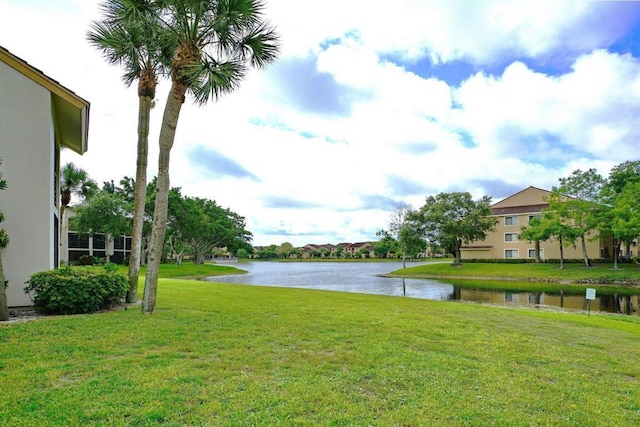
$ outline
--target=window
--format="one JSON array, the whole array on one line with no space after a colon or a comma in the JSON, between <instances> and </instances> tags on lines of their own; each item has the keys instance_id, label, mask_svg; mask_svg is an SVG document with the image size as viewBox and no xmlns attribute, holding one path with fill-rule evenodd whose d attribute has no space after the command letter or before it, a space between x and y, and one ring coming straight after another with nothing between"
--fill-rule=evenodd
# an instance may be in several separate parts
<instances>
[{"instance_id":1,"label":"window","mask_svg":"<svg viewBox=\"0 0 640 427\"><path fill-rule=\"evenodd\" d=\"M121 237L113 240L114 248L116 250L120 250L124 249L124 239L125 238Z\"/></svg>"},{"instance_id":2,"label":"window","mask_svg":"<svg viewBox=\"0 0 640 427\"><path fill-rule=\"evenodd\" d=\"M540 214L536 214L534 215L530 215L529 214L528 219L530 223L533 218L541 219L542 218Z\"/></svg>"},{"instance_id":3,"label":"window","mask_svg":"<svg viewBox=\"0 0 640 427\"><path fill-rule=\"evenodd\" d=\"M89 240L87 236L81 236L76 233L70 232L68 234L68 247L71 248L81 248L88 249L89 247Z\"/></svg>"},{"instance_id":4,"label":"window","mask_svg":"<svg viewBox=\"0 0 640 427\"><path fill-rule=\"evenodd\" d=\"M510 225L518 225L519 221L517 216L506 216L505 219L505 225L509 226Z\"/></svg>"},{"instance_id":5,"label":"window","mask_svg":"<svg viewBox=\"0 0 640 427\"><path fill-rule=\"evenodd\" d=\"M69 263L79 261L80 257L84 255L90 255L89 251L85 250L72 250L74 251L69 251L68 255L68 259Z\"/></svg>"},{"instance_id":6,"label":"window","mask_svg":"<svg viewBox=\"0 0 640 427\"><path fill-rule=\"evenodd\" d=\"M505 241L508 242L517 242L519 237L518 233L505 233Z\"/></svg>"},{"instance_id":7,"label":"window","mask_svg":"<svg viewBox=\"0 0 640 427\"><path fill-rule=\"evenodd\" d=\"M106 247L106 243L104 234L94 234L93 237L93 248L96 249L105 249Z\"/></svg>"},{"instance_id":8,"label":"window","mask_svg":"<svg viewBox=\"0 0 640 427\"><path fill-rule=\"evenodd\" d=\"M528 249L528 258L530 258L532 259L536 257L535 250L536 249ZM540 258L544 258L543 253L543 249L540 249Z\"/></svg>"},{"instance_id":9,"label":"window","mask_svg":"<svg viewBox=\"0 0 640 427\"><path fill-rule=\"evenodd\" d=\"M504 253L505 253L505 258L518 258L518 250L511 249L507 249Z\"/></svg>"}]
</instances>

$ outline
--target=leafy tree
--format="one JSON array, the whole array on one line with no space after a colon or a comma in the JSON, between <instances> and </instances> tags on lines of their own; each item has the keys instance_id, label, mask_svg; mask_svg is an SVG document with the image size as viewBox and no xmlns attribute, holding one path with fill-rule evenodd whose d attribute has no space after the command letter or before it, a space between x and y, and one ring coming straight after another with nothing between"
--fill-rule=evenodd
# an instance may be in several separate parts
<instances>
[{"instance_id":1,"label":"leafy tree","mask_svg":"<svg viewBox=\"0 0 640 427\"><path fill-rule=\"evenodd\" d=\"M446 248L455 256L454 265L461 265L461 245L478 240L484 240L488 232L495 228L496 220L491 215L491 198L487 195L478 200L473 200L471 194L467 192L455 192L453 193L441 193L436 196L427 197L425 205L417 211L410 213L409 220L413 222L423 237L436 246Z\"/></svg>"},{"instance_id":2,"label":"leafy tree","mask_svg":"<svg viewBox=\"0 0 640 427\"><path fill-rule=\"evenodd\" d=\"M0 321L4 321L9 319L8 305L6 293L6 289L7 283L5 279L1 254L2 250L8 246L9 240L7 233L3 228L0 228ZM6 190L7 182L3 177L2 171L0 174L0 191ZM4 214L0 210L0 223L4 221ZM2 159L0 159L0 166L2 163Z\"/></svg>"},{"instance_id":3,"label":"leafy tree","mask_svg":"<svg viewBox=\"0 0 640 427\"><path fill-rule=\"evenodd\" d=\"M175 232L169 232L168 235L167 243L170 250L170 255L175 259L176 265L181 265L183 257L187 254L189 250L189 246L187 244L182 238L180 231L176 230Z\"/></svg>"},{"instance_id":4,"label":"leafy tree","mask_svg":"<svg viewBox=\"0 0 640 427\"><path fill-rule=\"evenodd\" d=\"M180 207L176 212L174 218L169 226L171 239L176 243L184 246L193 256L195 264L203 264L206 256L211 254L214 248L223 246L232 247L237 244L236 239L246 239L250 234L244 228L244 218L229 210L221 207L214 201L205 199L184 197L180 202Z\"/></svg>"},{"instance_id":5,"label":"leafy tree","mask_svg":"<svg viewBox=\"0 0 640 427\"><path fill-rule=\"evenodd\" d=\"M418 256L418 254L426 250L427 243L420 231L419 225L409 221L399 230L398 238L403 251L403 267L406 267L405 262L407 256L414 258Z\"/></svg>"},{"instance_id":6,"label":"leafy tree","mask_svg":"<svg viewBox=\"0 0 640 427\"><path fill-rule=\"evenodd\" d=\"M640 235L640 182L629 181L622 189L620 193L615 194L615 197L609 198L600 211L600 221L598 226L603 235L609 235L613 238L614 252L614 268L618 268L618 258L621 242L631 242Z\"/></svg>"},{"instance_id":7,"label":"leafy tree","mask_svg":"<svg viewBox=\"0 0 640 427\"><path fill-rule=\"evenodd\" d=\"M277 251L276 251L279 258L285 258L289 257L289 255L293 254L295 250L293 246L290 242L283 242L279 247L278 245Z\"/></svg>"},{"instance_id":8,"label":"leafy tree","mask_svg":"<svg viewBox=\"0 0 640 427\"><path fill-rule=\"evenodd\" d=\"M612 227L614 234L620 241L629 242L640 236L640 182L629 182L618 195L615 200L613 207L613 213L614 215Z\"/></svg>"},{"instance_id":9,"label":"leafy tree","mask_svg":"<svg viewBox=\"0 0 640 427\"><path fill-rule=\"evenodd\" d=\"M402 257L403 267L406 267L406 260L407 256L414 257L426 248L426 242L423 237L422 232L419 226L416 222L411 220L412 209L408 207L402 207L397 209L390 215L389 229L380 231L376 234L383 237L383 241L387 237L391 238L395 244L393 251L397 253Z\"/></svg>"},{"instance_id":10,"label":"leafy tree","mask_svg":"<svg viewBox=\"0 0 640 427\"><path fill-rule=\"evenodd\" d=\"M226 246L230 252L242 248L248 251L253 249L250 244L251 233L245 229L245 223L244 218L229 210L221 208L216 202L204 199L184 197L181 193L180 188L174 187L170 190L167 219L166 247L179 265L184 255L191 252L196 263L203 263L206 256L212 253L211 249L221 246ZM148 194L152 194L147 204L150 213L153 209L153 202L155 194L155 178L149 185Z\"/></svg>"},{"instance_id":11,"label":"leafy tree","mask_svg":"<svg viewBox=\"0 0 640 427\"><path fill-rule=\"evenodd\" d=\"M129 265L129 287L125 301L132 303L137 301L138 278L141 259L147 182L146 180L148 157L148 140L150 121L150 113L155 95L159 75L163 74L174 50L173 39L166 34L157 19L156 8L153 1L143 0L108 0L101 5L104 20L92 23L88 36L89 41L102 52L109 63L120 66L124 69L123 80L127 87L138 80L138 114L137 149L132 244Z\"/></svg>"},{"instance_id":12,"label":"leafy tree","mask_svg":"<svg viewBox=\"0 0 640 427\"><path fill-rule=\"evenodd\" d=\"M87 204L80 206L76 209L76 215L73 219L74 226L79 233L84 234L104 234L107 247L116 239L131 232L131 226L126 204L121 197L115 194L102 191L90 199ZM107 260L109 259L108 250L107 252Z\"/></svg>"},{"instance_id":13,"label":"leafy tree","mask_svg":"<svg viewBox=\"0 0 640 427\"><path fill-rule=\"evenodd\" d=\"M580 235L578 231L568 223L565 218L557 211L549 209L543 212L541 218L532 218L528 226L521 229L521 237L529 241L535 241L554 240L558 242L560 251L560 270L564 269L564 247L575 244L575 242ZM539 247L537 247L537 252L539 252Z\"/></svg>"},{"instance_id":14,"label":"leafy tree","mask_svg":"<svg viewBox=\"0 0 640 427\"><path fill-rule=\"evenodd\" d=\"M640 160L636 161L626 161L612 168L607 181L603 189L602 204L606 206L611 206L618 195L622 193L627 185L635 183L640 183ZM632 241L639 236L625 235L624 239L618 242L613 242L618 244L625 243L626 247L626 253L629 255ZM619 251L619 246L616 250ZM615 256L617 256L617 251Z\"/></svg>"},{"instance_id":15,"label":"leafy tree","mask_svg":"<svg viewBox=\"0 0 640 427\"><path fill-rule=\"evenodd\" d=\"M597 218L595 214L598 202L605 180L592 168L587 171L575 170L569 177L561 178L559 187L554 187L550 196L548 210L555 211L556 215L564 219L564 224L573 228L573 234L579 237L584 261L586 267L591 266L587 251L586 242L586 235L596 228Z\"/></svg>"},{"instance_id":16,"label":"leafy tree","mask_svg":"<svg viewBox=\"0 0 640 427\"><path fill-rule=\"evenodd\" d=\"M258 258L263 259L269 259L276 258L277 254L277 249L276 245L271 245L267 247L262 249L258 252Z\"/></svg>"},{"instance_id":17,"label":"leafy tree","mask_svg":"<svg viewBox=\"0 0 640 427\"><path fill-rule=\"evenodd\" d=\"M386 231L382 230L377 233L378 236L382 236L382 239L374 244L374 252L377 257L382 258L387 258L389 254L395 254L398 249L398 244L397 240L393 237Z\"/></svg>"},{"instance_id":18,"label":"leafy tree","mask_svg":"<svg viewBox=\"0 0 640 427\"><path fill-rule=\"evenodd\" d=\"M263 68L277 58L278 44L275 30L266 23L263 16L264 5L258 0L219 1L211 0L165 0L159 16L166 30L174 37L177 46L171 64L171 87L165 107L159 139L159 151L157 193L150 245L149 262L146 276L142 309L143 313L151 313L155 310L159 264L165 235L169 187L169 159L178 123L179 114L188 90L199 104L204 104L212 97L216 99L236 89L250 67Z\"/></svg>"},{"instance_id":19,"label":"leafy tree","mask_svg":"<svg viewBox=\"0 0 640 427\"><path fill-rule=\"evenodd\" d=\"M542 218L534 217L530 221L528 226L523 227L522 226L519 237L529 242L535 242L535 258L537 264L542 262L540 255L540 241L544 241L550 238L546 231L539 223Z\"/></svg>"},{"instance_id":20,"label":"leafy tree","mask_svg":"<svg viewBox=\"0 0 640 427\"><path fill-rule=\"evenodd\" d=\"M635 161L627 161L613 167L609 175L606 186L613 194L620 194L628 183L636 182L634 183L640 182L640 160Z\"/></svg>"},{"instance_id":21,"label":"leafy tree","mask_svg":"<svg viewBox=\"0 0 640 427\"><path fill-rule=\"evenodd\" d=\"M247 259L248 257L248 252L245 248L241 248L236 251L236 255L238 259Z\"/></svg>"}]
</instances>

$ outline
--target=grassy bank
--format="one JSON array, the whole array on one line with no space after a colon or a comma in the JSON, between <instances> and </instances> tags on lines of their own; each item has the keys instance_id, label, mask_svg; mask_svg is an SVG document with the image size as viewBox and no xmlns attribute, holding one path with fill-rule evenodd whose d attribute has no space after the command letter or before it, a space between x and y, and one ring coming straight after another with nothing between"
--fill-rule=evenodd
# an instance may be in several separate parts
<instances>
[{"instance_id":1,"label":"grassy bank","mask_svg":"<svg viewBox=\"0 0 640 427\"><path fill-rule=\"evenodd\" d=\"M0 385L4 394L0 402L0 425L23 426L98 425L121 426L296 425L499 425L634 426L640 424L640 373L640 355L635 344L640 338L640 319L633 317L542 312L400 298L283 288L241 286L161 278L158 295L158 311L152 316L142 316L138 308L101 314L42 318L36 321L0 325Z\"/></svg>"},{"instance_id":2,"label":"grassy bank","mask_svg":"<svg viewBox=\"0 0 640 427\"><path fill-rule=\"evenodd\" d=\"M214 264L203 264L199 265L188 262L184 262L180 265L174 264L160 264L159 269L159 277L166 278L199 279L207 277L231 274L239 274L246 273L246 271L230 266ZM120 272L126 275L128 271L128 266L118 266ZM142 266L140 270L140 275L143 276L146 274L146 266Z\"/></svg>"},{"instance_id":3,"label":"grassy bank","mask_svg":"<svg viewBox=\"0 0 640 427\"><path fill-rule=\"evenodd\" d=\"M550 263L536 264L464 263L459 266L455 266L451 263L430 263L398 270L391 273L392 276L412 278L453 277L529 281L576 282L624 283L640 285L640 266L636 264L621 264L619 268L615 270L611 264L596 264L592 267L585 268L583 264L566 264L563 270L559 270L559 265Z\"/></svg>"}]
</instances>

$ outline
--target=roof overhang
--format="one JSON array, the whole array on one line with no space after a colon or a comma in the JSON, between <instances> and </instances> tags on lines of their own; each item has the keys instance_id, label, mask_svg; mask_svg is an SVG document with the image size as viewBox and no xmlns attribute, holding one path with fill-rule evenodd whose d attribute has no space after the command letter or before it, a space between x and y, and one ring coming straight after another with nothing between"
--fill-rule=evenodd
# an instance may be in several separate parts
<instances>
[{"instance_id":1,"label":"roof overhang","mask_svg":"<svg viewBox=\"0 0 640 427\"><path fill-rule=\"evenodd\" d=\"M88 136L90 103L59 83L0 46L0 60L28 78L48 90L52 96L52 107L54 124L57 136L62 146L70 149L79 154L84 154L88 148Z\"/></svg>"}]
</instances>

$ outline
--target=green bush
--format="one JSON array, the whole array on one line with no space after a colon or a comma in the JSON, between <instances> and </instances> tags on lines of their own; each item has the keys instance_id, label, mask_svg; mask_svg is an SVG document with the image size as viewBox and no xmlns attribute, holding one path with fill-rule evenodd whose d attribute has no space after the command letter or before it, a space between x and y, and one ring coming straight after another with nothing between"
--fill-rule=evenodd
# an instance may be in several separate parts
<instances>
[{"instance_id":1,"label":"green bush","mask_svg":"<svg viewBox=\"0 0 640 427\"><path fill-rule=\"evenodd\" d=\"M93 256L89 255L83 255L79 257L78 261L79 265L87 266L92 265L94 265L95 262L95 258Z\"/></svg>"},{"instance_id":2,"label":"green bush","mask_svg":"<svg viewBox=\"0 0 640 427\"><path fill-rule=\"evenodd\" d=\"M107 265L99 267L82 266L68 267L37 273L31 276L24 290L29 293L34 304L36 311L48 314L70 314L89 313L112 307L122 301L128 287L127 278L122 274L116 273L117 267L108 263Z\"/></svg>"}]
</instances>

